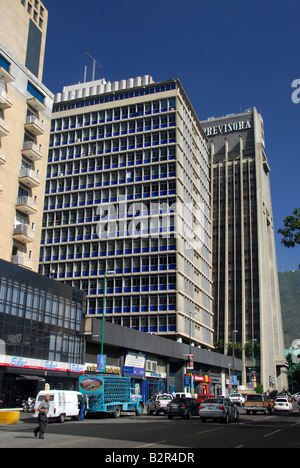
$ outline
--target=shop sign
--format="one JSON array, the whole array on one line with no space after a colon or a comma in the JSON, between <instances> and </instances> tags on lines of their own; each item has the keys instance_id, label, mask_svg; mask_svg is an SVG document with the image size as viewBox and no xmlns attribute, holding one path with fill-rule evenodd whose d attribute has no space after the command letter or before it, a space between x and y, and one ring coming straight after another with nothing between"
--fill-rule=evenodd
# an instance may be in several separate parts
<instances>
[{"instance_id":1,"label":"shop sign","mask_svg":"<svg viewBox=\"0 0 300 468\"><path fill-rule=\"evenodd\" d=\"M122 368L122 372L125 377L125 375L130 376L141 376L143 377L145 373L144 374L144 370L145 369L131 366L123 366Z\"/></svg>"},{"instance_id":2,"label":"shop sign","mask_svg":"<svg viewBox=\"0 0 300 468\"><path fill-rule=\"evenodd\" d=\"M196 382L200 382L209 383L211 382L211 378L208 376L207 375L203 376L194 375L192 376L195 383ZM188 375L187 377L189 377Z\"/></svg>"},{"instance_id":3,"label":"shop sign","mask_svg":"<svg viewBox=\"0 0 300 468\"><path fill-rule=\"evenodd\" d=\"M143 369L145 368L145 363L146 357L144 354L140 353L128 352L126 356L125 363L125 367L131 367Z\"/></svg>"},{"instance_id":4,"label":"shop sign","mask_svg":"<svg viewBox=\"0 0 300 468\"><path fill-rule=\"evenodd\" d=\"M51 370L56 371L65 372L69 372L84 373L85 369L84 365L75 364L69 363L65 363L47 360L39 360L28 358L23 358L18 356L14 356L0 355L0 366L12 367L26 369L35 369L47 371Z\"/></svg>"},{"instance_id":5,"label":"shop sign","mask_svg":"<svg viewBox=\"0 0 300 468\"><path fill-rule=\"evenodd\" d=\"M163 372L146 372L145 375L146 377L150 377L159 379L163 378L161 379L165 379L167 378L167 374Z\"/></svg>"},{"instance_id":6,"label":"shop sign","mask_svg":"<svg viewBox=\"0 0 300 468\"><path fill-rule=\"evenodd\" d=\"M146 355L141 353L137 353L130 351L129 351L126 356L125 360L125 364L122 368L122 371L123 375L144 377L145 373L145 367Z\"/></svg>"},{"instance_id":7,"label":"shop sign","mask_svg":"<svg viewBox=\"0 0 300 468\"><path fill-rule=\"evenodd\" d=\"M111 374L118 374L118 376L121 372L121 368L116 366L107 366L106 364L106 371L104 372ZM86 362L85 366L85 370L88 372L97 372L97 365L92 363L87 364Z\"/></svg>"}]
</instances>

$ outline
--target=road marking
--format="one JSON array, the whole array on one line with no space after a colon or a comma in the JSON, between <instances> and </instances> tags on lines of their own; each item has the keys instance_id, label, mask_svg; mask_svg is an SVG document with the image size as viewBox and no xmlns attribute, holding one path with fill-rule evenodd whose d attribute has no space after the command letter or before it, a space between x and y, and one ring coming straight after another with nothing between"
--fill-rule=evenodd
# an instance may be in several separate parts
<instances>
[{"instance_id":1,"label":"road marking","mask_svg":"<svg viewBox=\"0 0 300 468\"><path fill-rule=\"evenodd\" d=\"M166 441L164 440L162 441L160 441L148 444L142 445L135 447L136 448L141 448L148 447L158 444L166 443Z\"/></svg>"},{"instance_id":2,"label":"road marking","mask_svg":"<svg viewBox=\"0 0 300 468\"><path fill-rule=\"evenodd\" d=\"M264 438L268 437L277 433L281 432L281 430L276 430L278 431L275 431L264 436Z\"/></svg>"},{"instance_id":3,"label":"road marking","mask_svg":"<svg viewBox=\"0 0 300 468\"><path fill-rule=\"evenodd\" d=\"M206 433L214 432L220 430L224 430L224 429L222 426L221 428L217 428L204 431L200 432L197 432L196 435L200 435Z\"/></svg>"}]
</instances>

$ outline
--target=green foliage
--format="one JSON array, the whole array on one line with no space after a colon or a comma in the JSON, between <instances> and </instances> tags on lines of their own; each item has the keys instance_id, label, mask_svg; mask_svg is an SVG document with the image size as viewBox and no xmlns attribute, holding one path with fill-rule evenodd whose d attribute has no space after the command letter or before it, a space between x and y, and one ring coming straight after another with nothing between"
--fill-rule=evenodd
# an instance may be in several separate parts
<instances>
[{"instance_id":1,"label":"green foliage","mask_svg":"<svg viewBox=\"0 0 300 468\"><path fill-rule=\"evenodd\" d=\"M263 394L264 390L263 391L263 386L259 383L258 382L255 390L255 392L258 394Z\"/></svg>"},{"instance_id":2,"label":"green foliage","mask_svg":"<svg viewBox=\"0 0 300 468\"><path fill-rule=\"evenodd\" d=\"M232 356L233 354L233 343L231 342L225 344L223 339L214 344L215 348L215 352L223 354L225 354L226 349L227 351L227 355ZM235 357L240 358L242 358L243 347L241 343L235 343L234 349L235 351ZM248 358L252 356L252 340L251 340L246 343L244 348L245 352L245 356ZM260 353L260 344L255 341L254 344L253 352L255 357L258 357Z\"/></svg>"},{"instance_id":3,"label":"green foliage","mask_svg":"<svg viewBox=\"0 0 300 468\"><path fill-rule=\"evenodd\" d=\"M278 233L282 235L281 243L288 248L292 248L296 246L296 244L300 244L300 208L296 208L293 213L293 216L287 216L284 220L284 224L285 228L278 230Z\"/></svg>"},{"instance_id":4,"label":"green foliage","mask_svg":"<svg viewBox=\"0 0 300 468\"><path fill-rule=\"evenodd\" d=\"M289 391L293 394L299 392L300 392L300 364L293 364L291 354L288 354L286 358L289 365L288 369L287 370Z\"/></svg>"}]
</instances>

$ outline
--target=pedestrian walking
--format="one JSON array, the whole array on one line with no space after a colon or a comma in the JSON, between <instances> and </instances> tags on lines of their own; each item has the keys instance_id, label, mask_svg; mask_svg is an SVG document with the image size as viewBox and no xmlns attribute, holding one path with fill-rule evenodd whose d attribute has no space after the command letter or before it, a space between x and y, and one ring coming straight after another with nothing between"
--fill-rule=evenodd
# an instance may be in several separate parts
<instances>
[{"instance_id":1,"label":"pedestrian walking","mask_svg":"<svg viewBox=\"0 0 300 468\"><path fill-rule=\"evenodd\" d=\"M82 395L80 397L79 395L78 401L80 412L80 413L79 417L80 421L84 421L84 417L86 405L85 401Z\"/></svg>"},{"instance_id":2,"label":"pedestrian walking","mask_svg":"<svg viewBox=\"0 0 300 468\"><path fill-rule=\"evenodd\" d=\"M50 402L49 404L50 396L46 395L44 400L40 403L37 409L38 413L38 420L39 426L34 430L34 434L36 438L39 432L39 437L40 439L44 439L44 434L48 421L47 417L50 407Z\"/></svg>"}]
</instances>

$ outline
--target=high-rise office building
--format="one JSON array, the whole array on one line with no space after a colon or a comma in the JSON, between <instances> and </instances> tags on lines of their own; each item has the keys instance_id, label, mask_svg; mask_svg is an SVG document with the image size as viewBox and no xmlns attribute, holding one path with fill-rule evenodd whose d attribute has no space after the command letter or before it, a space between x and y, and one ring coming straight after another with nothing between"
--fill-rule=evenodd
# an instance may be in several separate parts
<instances>
[{"instance_id":1,"label":"high-rise office building","mask_svg":"<svg viewBox=\"0 0 300 468\"><path fill-rule=\"evenodd\" d=\"M105 319L110 322L145 332L159 334L178 340L209 348L213 347L212 289L211 274L211 218L209 175L209 161L204 132L179 80L172 80L156 83L148 76L110 83L103 79L67 87L55 97L51 128L41 249L40 272L83 290L88 294L87 314L102 316L105 295Z\"/></svg>"},{"instance_id":2,"label":"high-rise office building","mask_svg":"<svg viewBox=\"0 0 300 468\"><path fill-rule=\"evenodd\" d=\"M211 168L213 223L213 302L215 342L228 353L232 354L233 349L243 360L244 370L241 383L245 384L256 380L262 383L264 390L281 389L286 386L286 374L282 373L282 368L285 364L283 334L274 233L273 215L270 186L270 168L265 151L263 118L255 108L245 113L218 118L212 118L201 123L207 136L211 155Z\"/></svg>"},{"instance_id":3,"label":"high-rise office building","mask_svg":"<svg viewBox=\"0 0 300 468\"><path fill-rule=\"evenodd\" d=\"M1 220L0 243L0 258L33 270L38 271L39 252L48 148L53 95L41 82L43 69L47 22L47 11L40 0L0 0L0 164L0 214Z\"/></svg>"}]
</instances>

